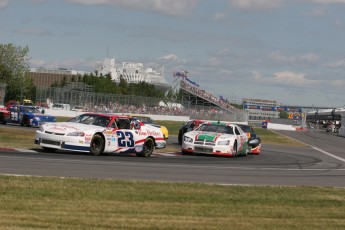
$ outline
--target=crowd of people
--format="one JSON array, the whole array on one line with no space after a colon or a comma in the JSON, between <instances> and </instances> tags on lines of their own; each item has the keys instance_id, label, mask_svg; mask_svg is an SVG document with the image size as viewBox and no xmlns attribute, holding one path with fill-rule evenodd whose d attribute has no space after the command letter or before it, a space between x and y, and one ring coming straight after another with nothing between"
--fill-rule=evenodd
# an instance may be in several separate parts
<instances>
[{"instance_id":1,"label":"crowd of people","mask_svg":"<svg viewBox=\"0 0 345 230\"><path fill-rule=\"evenodd\" d=\"M320 130L319 129L325 130L327 132L338 133L341 126L341 122L340 121L324 120L318 120L316 121L311 121L307 123L307 127L309 128L316 129Z\"/></svg>"},{"instance_id":2,"label":"crowd of people","mask_svg":"<svg viewBox=\"0 0 345 230\"><path fill-rule=\"evenodd\" d=\"M218 98L195 85L193 84L191 84L183 80L181 80L180 85L181 88L189 92L193 93L193 94L211 102L217 105L222 108L229 110L233 110L234 111L239 110L236 108L227 101L229 100Z\"/></svg>"}]
</instances>

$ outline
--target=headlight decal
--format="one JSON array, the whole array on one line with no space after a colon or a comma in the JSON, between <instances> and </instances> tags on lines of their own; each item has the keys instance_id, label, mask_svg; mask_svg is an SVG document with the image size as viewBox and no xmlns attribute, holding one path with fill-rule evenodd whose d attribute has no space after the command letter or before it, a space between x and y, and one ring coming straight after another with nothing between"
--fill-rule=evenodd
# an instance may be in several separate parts
<instances>
[{"instance_id":1,"label":"headlight decal","mask_svg":"<svg viewBox=\"0 0 345 230\"><path fill-rule=\"evenodd\" d=\"M84 137L85 135L85 133L83 132L73 132L69 133L65 136L75 136Z\"/></svg>"},{"instance_id":2,"label":"headlight decal","mask_svg":"<svg viewBox=\"0 0 345 230\"><path fill-rule=\"evenodd\" d=\"M221 140L223 141L218 141L218 145L230 145L230 140Z\"/></svg>"},{"instance_id":3,"label":"headlight decal","mask_svg":"<svg viewBox=\"0 0 345 230\"><path fill-rule=\"evenodd\" d=\"M187 136L184 136L184 141L187 142L193 143L193 139Z\"/></svg>"}]
</instances>

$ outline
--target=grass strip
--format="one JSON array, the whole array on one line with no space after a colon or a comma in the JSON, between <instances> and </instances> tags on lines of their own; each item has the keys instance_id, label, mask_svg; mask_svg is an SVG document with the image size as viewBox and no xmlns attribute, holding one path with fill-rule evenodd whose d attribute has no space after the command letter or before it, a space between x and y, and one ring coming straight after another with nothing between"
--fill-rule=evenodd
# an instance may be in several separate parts
<instances>
[{"instance_id":1,"label":"grass strip","mask_svg":"<svg viewBox=\"0 0 345 230\"><path fill-rule=\"evenodd\" d=\"M0 176L0 225L2 229L36 229L40 228L61 229L224 229L345 229L345 190L340 188L297 187L243 186L227 186L193 183L173 183L112 180L83 179L40 177L22 177Z\"/></svg>"}]
</instances>

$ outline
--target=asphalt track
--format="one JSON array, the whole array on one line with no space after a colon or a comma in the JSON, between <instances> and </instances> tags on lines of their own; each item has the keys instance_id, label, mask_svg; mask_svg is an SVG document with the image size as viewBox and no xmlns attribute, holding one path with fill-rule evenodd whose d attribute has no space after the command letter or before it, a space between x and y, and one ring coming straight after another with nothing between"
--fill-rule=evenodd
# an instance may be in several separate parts
<instances>
[{"instance_id":1,"label":"asphalt track","mask_svg":"<svg viewBox=\"0 0 345 230\"><path fill-rule=\"evenodd\" d=\"M282 134L301 141L307 145L303 147L271 145L263 145L262 154L235 158L198 155L182 155L178 152L156 153L150 158L143 158L132 155L116 155L94 156L81 153L67 152L48 153L41 151L24 150L18 151L0 149L0 175L26 175L83 178L127 179L134 180L180 182L196 182L231 185L264 185L287 186L322 186L345 187L345 152L344 148L345 138L319 131L296 132L290 131L278 131ZM171 136L167 145L178 145L176 137Z\"/></svg>"}]
</instances>

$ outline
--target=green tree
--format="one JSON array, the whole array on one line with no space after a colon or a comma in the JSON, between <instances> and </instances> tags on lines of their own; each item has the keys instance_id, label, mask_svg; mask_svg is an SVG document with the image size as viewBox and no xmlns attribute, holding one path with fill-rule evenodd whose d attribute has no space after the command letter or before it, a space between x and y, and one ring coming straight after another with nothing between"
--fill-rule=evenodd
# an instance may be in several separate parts
<instances>
[{"instance_id":1,"label":"green tree","mask_svg":"<svg viewBox=\"0 0 345 230\"><path fill-rule=\"evenodd\" d=\"M285 111L280 111L280 118L283 119L288 119L288 113Z\"/></svg>"},{"instance_id":2,"label":"green tree","mask_svg":"<svg viewBox=\"0 0 345 230\"><path fill-rule=\"evenodd\" d=\"M0 44L0 83L6 83L7 85L5 100L6 101L11 99L20 100L29 95L33 86L32 81L25 80L25 74L29 69L29 61L28 55L29 49L28 47L16 46L11 43L7 44ZM32 99L31 97L27 99ZM25 94L28 93L28 95Z\"/></svg>"}]
</instances>

